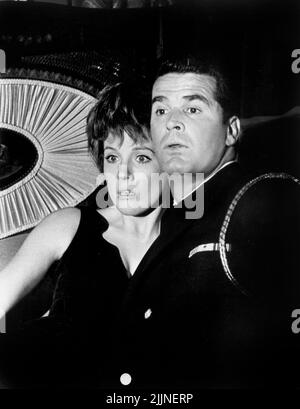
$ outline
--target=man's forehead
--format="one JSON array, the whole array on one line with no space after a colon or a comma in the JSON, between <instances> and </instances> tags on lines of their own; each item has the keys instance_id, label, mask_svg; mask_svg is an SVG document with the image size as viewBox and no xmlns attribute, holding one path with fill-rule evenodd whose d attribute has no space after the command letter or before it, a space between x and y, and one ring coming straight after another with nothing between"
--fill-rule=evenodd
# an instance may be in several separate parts
<instances>
[{"instance_id":1,"label":"man's forehead","mask_svg":"<svg viewBox=\"0 0 300 409\"><path fill-rule=\"evenodd\" d=\"M175 93L205 93L214 96L216 88L216 79L211 76L206 74L188 73L169 73L159 77L158 77L153 86L152 96L164 96L164 94Z\"/></svg>"}]
</instances>

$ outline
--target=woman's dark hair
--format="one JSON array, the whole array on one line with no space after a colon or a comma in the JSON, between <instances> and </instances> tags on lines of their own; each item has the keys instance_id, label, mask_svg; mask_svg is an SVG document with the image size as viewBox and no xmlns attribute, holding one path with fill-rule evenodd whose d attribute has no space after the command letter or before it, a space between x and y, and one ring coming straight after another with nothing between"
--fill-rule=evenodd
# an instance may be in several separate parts
<instances>
[{"instance_id":1,"label":"woman's dark hair","mask_svg":"<svg viewBox=\"0 0 300 409\"><path fill-rule=\"evenodd\" d=\"M205 74L215 78L216 82L215 99L219 103L223 110L223 121L226 122L231 116L239 114L239 99L236 90L236 86L228 70L225 66L225 64L219 61L215 57L209 56L197 57L186 55L188 56L182 56L177 58L161 60L159 67L156 73L156 79L159 77L169 73L186 73Z\"/></svg>"},{"instance_id":2,"label":"woman's dark hair","mask_svg":"<svg viewBox=\"0 0 300 409\"><path fill-rule=\"evenodd\" d=\"M88 146L99 169L103 172L103 148L104 142L111 133L119 137L122 144L125 131L134 142L149 140L150 138L149 126L150 122L150 104L151 100L148 88L145 83L143 87L139 84L135 83L118 83L118 84L107 86L99 93L97 102L88 115L87 122Z\"/></svg>"}]
</instances>

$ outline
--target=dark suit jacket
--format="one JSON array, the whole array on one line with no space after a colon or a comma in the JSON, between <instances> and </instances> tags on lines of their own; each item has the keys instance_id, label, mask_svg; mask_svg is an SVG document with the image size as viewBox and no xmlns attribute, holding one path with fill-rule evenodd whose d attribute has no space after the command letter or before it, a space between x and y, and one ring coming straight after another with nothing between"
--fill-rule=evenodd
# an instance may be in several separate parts
<instances>
[{"instance_id":1,"label":"dark suit jacket","mask_svg":"<svg viewBox=\"0 0 300 409\"><path fill-rule=\"evenodd\" d=\"M228 260L234 279L225 274L218 249L219 235L227 210L235 195L249 179L241 170L237 163L227 166L204 185L204 213L201 218L189 221L185 217L186 207L168 209L163 217L161 234L141 263L130 282L120 314L119 321L116 325L115 344L111 358L112 377L118 385L121 373L130 373L133 387L212 387L259 386L294 378L288 353L292 344L300 343L291 330L291 311L300 306L298 269L299 265L296 249L298 245L300 189L295 182L281 178L264 180L252 187L240 200L230 221L227 231L227 242L230 246Z\"/></svg>"}]
</instances>

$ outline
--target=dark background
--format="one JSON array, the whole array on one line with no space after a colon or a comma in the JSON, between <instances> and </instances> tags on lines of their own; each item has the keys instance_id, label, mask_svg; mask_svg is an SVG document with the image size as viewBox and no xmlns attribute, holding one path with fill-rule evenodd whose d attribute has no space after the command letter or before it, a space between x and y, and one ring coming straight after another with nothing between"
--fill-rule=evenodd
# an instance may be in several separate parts
<instances>
[{"instance_id":1,"label":"dark background","mask_svg":"<svg viewBox=\"0 0 300 409\"><path fill-rule=\"evenodd\" d=\"M245 118L261 115L279 115L300 104L300 75L292 72L292 51L300 47L300 2L296 0L281 1L271 0L183 0L173 0L173 6L166 7L127 9L93 9L34 2L0 2L0 47L6 51L8 68L13 67L44 70L69 75L100 88L108 82L121 78L131 78L134 73L150 79L158 57L190 52L200 55L209 52L219 56L232 76L239 92L241 117ZM245 167L257 172L272 170L290 172L300 177L299 154L299 114L297 118L287 118L245 131L241 144L240 158Z\"/></svg>"},{"instance_id":2,"label":"dark background","mask_svg":"<svg viewBox=\"0 0 300 409\"><path fill-rule=\"evenodd\" d=\"M88 52L95 57L95 53L111 58L115 61L124 59L147 76L154 65L156 58L162 54L167 55L189 50L200 54L204 51L211 50L221 56L235 76L240 88L242 116L246 117L255 115L279 114L299 104L299 80L297 74L292 73L291 66L293 60L291 54L293 50L300 47L299 23L300 15L300 1L235 1L196 0L175 2L175 6L160 8L130 9L91 9L36 2L0 2L0 47L6 51L8 67L15 66L46 67L45 60L30 57L76 52ZM55 64L48 63L47 68L55 71ZM84 61L80 60L77 65L84 65Z\"/></svg>"}]
</instances>

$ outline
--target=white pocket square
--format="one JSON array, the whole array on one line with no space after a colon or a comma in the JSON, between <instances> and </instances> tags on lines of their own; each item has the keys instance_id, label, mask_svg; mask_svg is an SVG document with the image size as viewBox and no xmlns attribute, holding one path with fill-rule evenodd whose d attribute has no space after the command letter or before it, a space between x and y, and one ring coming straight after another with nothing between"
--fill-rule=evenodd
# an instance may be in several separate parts
<instances>
[{"instance_id":1,"label":"white pocket square","mask_svg":"<svg viewBox=\"0 0 300 409\"><path fill-rule=\"evenodd\" d=\"M212 251L219 251L219 243L205 243L207 244L203 244L199 245L192 250L191 250L189 254L189 258L190 258L195 254L199 252ZM231 251L231 245L228 243L226 243L226 251Z\"/></svg>"}]
</instances>

